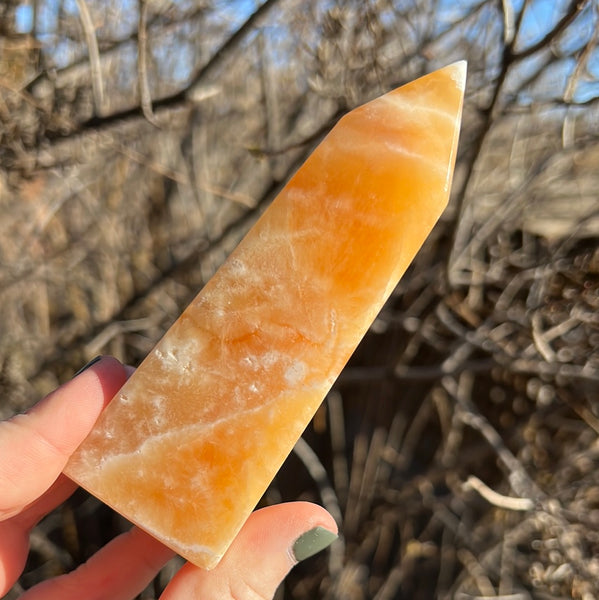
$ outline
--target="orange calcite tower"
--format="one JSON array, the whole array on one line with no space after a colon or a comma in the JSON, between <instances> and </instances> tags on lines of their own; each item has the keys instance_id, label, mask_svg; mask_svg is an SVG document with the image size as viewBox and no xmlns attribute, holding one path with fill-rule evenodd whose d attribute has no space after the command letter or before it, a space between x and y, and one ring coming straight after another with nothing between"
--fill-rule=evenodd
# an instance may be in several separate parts
<instances>
[{"instance_id":1,"label":"orange calcite tower","mask_svg":"<svg viewBox=\"0 0 599 600\"><path fill-rule=\"evenodd\" d=\"M210 281L178 319L106 409L94 429L67 465L66 474L93 494L196 565L207 568L215 566L251 512L446 206L454 167L466 73L464 61L430 74L359 107L344 117L317 148Z\"/></svg>"}]
</instances>

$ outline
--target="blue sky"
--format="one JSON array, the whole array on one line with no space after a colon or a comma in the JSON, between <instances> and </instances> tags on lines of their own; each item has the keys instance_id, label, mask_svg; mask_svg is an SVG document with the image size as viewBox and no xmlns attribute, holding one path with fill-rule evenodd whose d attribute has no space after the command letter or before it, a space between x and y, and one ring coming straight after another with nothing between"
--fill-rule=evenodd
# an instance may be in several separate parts
<instances>
[{"instance_id":1,"label":"blue sky","mask_svg":"<svg viewBox=\"0 0 599 600\"><path fill-rule=\"evenodd\" d=\"M39 2L37 24L33 24L33 12L31 4L26 0L16 9L16 26L18 31L28 33L35 29L49 56L59 69L73 60L73 53L83 55L87 50L82 46L78 47L74 42L56 40L55 36L58 20L59 0L43 0ZM569 0L532 0L527 4L516 48L520 50L538 42L561 18ZM137 0L102 0L105 10L106 26L113 38L126 38L137 26ZM162 66L161 71L180 81L190 76L194 63L193 58L194 46L182 36L178 40L178 56L164 51L155 55L156 62ZM590 7L579 17L570 35L566 35L559 49L565 54L579 51L588 42L597 23L596 9ZM258 6L258 0L217 0L215 4L214 19L228 20L232 29L245 20ZM478 5L482 4L485 0L440 0L438 5L437 30L441 31ZM589 57L586 77L581 77L573 100L583 102L599 96L599 52L596 48ZM548 89L563 89L575 66L575 60L565 59L557 62L544 76ZM77 0L62 0L62 10L69 16L78 17ZM511 4L515 15L521 10L524 0L512 0ZM190 0L171 0L172 5L183 8ZM523 76L534 64L534 60L520 66ZM282 36L281 27L270 27L270 31L276 36ZM87 0L92 8L100 1ZM532 99L524 96L520 99L526 103Z\"/></svg>"}]
</instances>

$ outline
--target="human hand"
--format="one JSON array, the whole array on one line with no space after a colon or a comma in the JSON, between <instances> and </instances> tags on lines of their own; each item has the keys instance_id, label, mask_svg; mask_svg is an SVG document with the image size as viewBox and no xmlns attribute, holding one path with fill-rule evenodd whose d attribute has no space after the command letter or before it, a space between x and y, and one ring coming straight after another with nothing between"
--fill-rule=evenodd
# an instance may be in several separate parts
<instances>
[{"instance_id":1,"label":"human hand","mask_svg":"<svg viewBox=\"0 0 599 600\"><path fill-rule=\"evenodd\" d=\"M126 380L131 370L112 358L103 356L70 381L51 393L26 413L0 423L0 596L6 594L22 572L28 555L30 531L42 517L61 503L76 489L76 485L61 473L69 457L88 434L101 411ZM161 600L210 600L272 598L279 584L295 563L328 546L336 537L337 527L332 517L322 508L310 503L298 502L267 507L253 513L218 566L209 572L187 564L177 573L161 596ZM115 538L85 563L72 572L38 584L26 592L20 600L80 600L83 596L89 600L130 600L143 590L174 553L137 527L129 531Z\"/></svg>"}]
</instances>

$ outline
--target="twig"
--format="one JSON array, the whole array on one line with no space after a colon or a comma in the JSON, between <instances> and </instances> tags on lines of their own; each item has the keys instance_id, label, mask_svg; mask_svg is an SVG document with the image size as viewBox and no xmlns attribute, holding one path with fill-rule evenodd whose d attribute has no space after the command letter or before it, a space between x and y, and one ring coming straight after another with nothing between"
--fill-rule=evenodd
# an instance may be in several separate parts
<instances>
[{"instance_id":1,"label":"twig","mask_svg":"<svg viewBox=\"0 0 599 600\"><path fill-rule=\"evenodd\" d=\"M358 530L360 510L360 491L363 478L368 451L368 440L366 435L362 431L354 439L352 460L346 508L345 510L344 529L348 537L354 536Z\"/></svg>"},{"instance_id":2,"label":"twig","mask_svg":"<svg viewBox=\"0 0 599 600\"><path fill-rule=\"evenodd\" d=\"M556 354L549 344L553 340L560 337L578 325L581 322L574 315L545 331L541 331L541 322L540 324L541 315L537 310L533 315L531 320L533 343L522 352L523 356L533 357L535 348L547 362L555 362L556 358Z\"/></svg>"},{"instance_id":3,"label":"twig","mask_svg":"<svg viewBox=\"0 0 599 600\"><path fill-rule=\"evenodd\" d=\"M496 598L495 590L493 585L485 573L484 570L475 556L468 550L464 548L460 548L457 552L457 556L473 579L480 592L486 597L491 598Z\"/></svg>"},{"instance_id":4,"label":"twig","mask_svg":"<svg viewBox=\"0 0 599 600\"><path fill-rule=\"evenodd\" d=\"M92 78L92 88L96 113L102 117L104 109L104 88L101 71L100 56L94 27L90 12L84 0L76 0L79 12L81 22L85 35L89 53L90 67Z\"/></svg>"},{"instance_id":5,"label":"twig","mask_svg":"<svg viewBox=\"0 0 599 600\"><path fill-rule=\"evenodd\" d=\"M502 495L490 488L482 481L478 477L471 475L462 486L464 490L474 490L480 494L487 501L495 506L509 510L520 511L525 511L532 510L535 505L533 501L528 498L515 498Z\"/></svg>"},{"instance_id":6,"label":"twig","mask_svg":"<svg viewBox=\"0 0 599 600\"><path fill-rule=\"evenodd\" d=\"M126 144L119 140L116 132L113 134L109 132L100 132L98 142L104 143L132 161L147 168L164 177L182 185L189 185L190 181L186 174L166 166L139 152L133 148L132 144Z\"/></svg>"},{"instance_id":7,"label":"twig","mask_svg":"<svg viewBox=\"0 0 599 600\"><path fill-rule=\"evenodd\" d=\"M248 194L241 193L239 192L229 191L223 187L218 185L206 182L200 182L196 184L199 189L215 196L226 199L243 206L247 208L252 208L255 203L255 198Z\"/></svg>"},{"instance_id":8,"label":"twig","mask_svg":"<svg viewBox=\"0 0 599 600\"><path fill-rule=\"evenodd\" d=\"M378 469L386 443L387 432L385 428L379 427L371 434L369 448L364 467L364 475L362 479L359 495L359 500L360 512L370 510L375 492L377 479Z\"/></svg>"},{"instance_id":9,"label":"twig","mask_svg":"<svg viewBox=\"0 0 599 600\"><path fill-rule=\"evenodd\" d=\"M47 534L37 527L30 533L30 541L31 549L41 554L45 561L57 561L61 567L66 568L71 567L73 563L72 557L70 555L66 550L51 540Z\"/></svg>"},{"instance_id":10,"label":"twig","mask_svg":"<svg viewBox=\"0 0 599 600\"><path fill-rule=\"evenodd\" d=\"M599 435L599 419L593 413L582 401L575 398L567 389L561 388L559 391L559 397L569 405L587 425Z\"/></svg>"},{"instance_id":11,"label":"twig","mask_svg":"<svg viewBox=\"0 0 599 600\"><path fill-rule=\"evenodd\" d=\"M599 28L595 27L593 32L579 58L574 69L567 82L563 97L564 102L568 104L572 104L575 91L579 80L582 74L587 68L588 61L597 44L599 33ZM573 145L575 130L575 116L568 110L565 117L562 130L562 143L565 148Z\"/></svg>"},{"instance_id":12,"label":"twig","mask_svg":"<svg viewBox=\"0 0 599 600\"><path fill-rule=\"evenodd\" d=\"M498 591L499 595L503 595L512 593L514 586L514 577L516 557L516 547L509 536L505 535L501 541L501 560L499 572L499 578Z\"/></svg>"},{"instance_id":13,"label":"twig","mask_svg":"<svg viewBox=\"0 0 599 600\"><path fill-rule=\"evenodd\" d=\"M508 0L502 0L503 19L504 33L504 45L510 45L514 38L515 33L514 12L512 2Z\"/></svg>"},{"instance_id":14,"label":"twig","mask_svg":"<svg viewBox=\"0 0 599 600\"><path fill-rule=\"evenodd\" d=\"M333 478L335 487L340 504L345 506L347 500L347 496L349 484L349 468L346 454L347 450L347 444L345 432L345 424L343 403L341 394L334 390L327 395L327 405L329 416L329 421L332 455Z\"/></svg>"},{"instance_id":15,"label":"twig","mask_svg":"<svg viewBox=\"0 0 599 600\"><path fill-rule=\"evenodd\" d=\"M443 592L451 587L451 583L454 579L456 551L455 546L455 538L454 533L450 528L444 527L442 533L440 547L440 555L439 568L436 589L435 598L441 598L445 597Z\"/></svg>"},{"instance_id":16,"label":"twig","mask_svg":"<svg viewBox=\"0 0 599 600\"><path fill-rule=\"evenodd\" d=\"M534 374L555 378L559 375L565 379L578 379L591 382L599 382L599 370L588 362L583 366L572 364L566 364L548 363L544 361L538 361L522 359L515 359L509 363L510 370L515 373Z\"/></svg>"},{"instance_id":17,"label":"twig","mask_svg":"<svg viewBox=\"0 0 599 600\"><path fill-rule=\"evenodd\" d=\"M476 430L484 437L494 450L508 472L508 479L511 487L516 494L523 497L530 497L539 502L545 496L528 474L521 463L505 445L500 435L474 406L470 399L472 384L472 375L467 372L461 374L459 384L453 378L447 377L442 378L442 384L445 388L457 401L460 408L459 416L464 423Z\"/></svg>"},{"instance_id":18,"label":"twig","mask_svg":"<svg viewBox=\"0 0 599 600\"><path fill-rule=\"evenodd\" d=\"M395 461L395 467L401 470L406 469L413 459L414 453L426 427L430 423L431 419L434 415L434 406L431 399L431 394L427 394L422 400L420 405L415 415L405 433L403 438L403 442L397 454Z\"/></svg>"},{"instance_id":19,"label":"twig","mask_svg":"<svg viewBox=\"0 0 599 600\"><path fill-rule=\"evenodd\" d=\"M149 85L147 63L147 54L148 50L147 45L148 38L147 31L148 0L139 0L138 41L138 59L137 63L138 69L138 85L140 96L140 104L144 117L153 125L158 127L158 123L153 111L151 94Z\"/></svg>"},{"instance_id":20,"label":"twig","mask_svg":"<svg viewBox=\"0 0 599 600\"><path fill-rule=\"evenodd\" d=\"M438 365L399 365L395 368L394 375L399 379L409 381L420 381L435 380L445 375L455 375L466 370L472 372L487 372L494 366L494 362L492 358L475 359L461 363L457 362L451 355L442 363ZM350 373L354 374L354 369L350 369Z\"/></svg>"},{"instance_id":21,"label":"twig","mask_svg":"<svg viewBox=\"0 0 599 600\"><path fill-rule=\"evenodd\" d=\"M397 565L390 570L383 584L378 591L373 600L389 600L395 597L400 586L404 578L404 570L402 565Z\"/></svg>"},{"instance_id":22,"label":"twig","mask_svg":"<svg viewBox=\"0 0 599 600\"><path fill-rule=\"evenodd\" d=\"M534 311L531 321L532 331L532 337L534 345L539 353L546 362L553 363L556 359L556 355L550 345L548 340L545 338L544 333L541 328L541 313L538 311Z\"/></svg>"},{"instance_id":23,"label":"twig","mask_svg":"<svg viewBox=\"0 0 599 600\"><path fill-rule=\"evenodd\" d=\"M455 595L455 600L531 600L531 595L527 592L519 592L512 594L506 594L496 595L494 594L490 596L486 595L476 595L476 596L464 593L465 592L460 592Z\"/></svg>"},{"instance_id":24,"label":"twig","mask_svg":"<svg viewBox=\"0 0 599 600\"><path fill-rule=\"evenodd\" d=\"M43 103L36 99L28 92L24 88L24 86L16 86L11 82L3 77L0 77L0 87L5 89L12 93L17 95L23 99L26 102L41 112L47 112L47 110Z\"/></svg>"},{"instance_id":25,"label":"twig","mask_svg":"<svg viewBox=\"0 0 599 600\"><path fill-rule=\"evenodd\" d=\"M87 358L99 354L104 347L114 338L119 335L128 332L132 332L144 330L156 324L154 319L150 317L145 317L126 321L116 321L109 324L88 343L84 347L84 353Z\"/></svg>"},{"instance_id":26,"label":"twig","mask_svg":"<svg viewBox=\"0 0 599 600\"><path fill-rule=\"evenodd\" d=\"M508 62L521 61L542 49L549 46L557 40L557 39L579 15L589 2L589 0L572 0L565 14L559 22L538 42L519 52L514 52L514 44L511 45L508 56Z\"/></svg>"}]
</instances>

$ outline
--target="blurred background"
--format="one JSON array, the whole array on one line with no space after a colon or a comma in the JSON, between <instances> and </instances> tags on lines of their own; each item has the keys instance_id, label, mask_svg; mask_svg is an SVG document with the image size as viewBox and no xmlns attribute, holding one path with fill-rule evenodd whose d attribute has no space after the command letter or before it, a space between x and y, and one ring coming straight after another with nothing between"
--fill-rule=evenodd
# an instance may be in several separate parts
<instances>
[{"instance_id":1,"label":"blurred background","mask_svg":"<svg viewBox=\"0 0 599 600\"><path fill-rule=\"evenodd\" d=\"M343 536L326 552L298 566L279 591L276 599L585 599L599 598L599 244L599 2L595 0L53 0L4 0L0 6L0 418L25 409L99 353L137 365L338 118L356 105L455 60L468 59L470 72L451 204L264 498L263 504L303 498L324 504L338 519ZM82 492L43 521L32 534L32 553L24 575L7 597L12 599L38 581L74 568L128 524L92 498ZM155 599L180 563L173 561L140 598Z\"/></svg>"}]
</instances>

